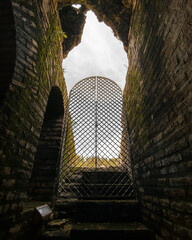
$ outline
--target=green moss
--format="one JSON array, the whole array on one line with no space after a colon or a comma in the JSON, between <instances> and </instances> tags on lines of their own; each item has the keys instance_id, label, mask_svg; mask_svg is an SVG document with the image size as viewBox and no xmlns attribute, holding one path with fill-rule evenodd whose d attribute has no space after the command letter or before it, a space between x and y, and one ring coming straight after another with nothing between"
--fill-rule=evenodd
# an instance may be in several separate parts
<instances>
[{"instance_id":1,"label":"green moss","mask_svg":"<svg viewBox=\"0 0 192 240\"><path fill-rule=\"evenodd\" d=\"M63 75L61 53L61 41L63 37L63 33L61 29L59 19L57 14L50 16L50 24L47 30L43 33L43 29L41 25L42 24L38 24L37 32L41 34L39 35L38 48L38 53L36 63L36 76L32 76L27 73L24 82L24 88L14 86L14 92L10 91L8 94L5 108L8 119L4 118L4 123L1 127L5 129L10 129L7 131L14 133L14 137L10 135L9 139L9 143L3 143L5 149L6 149L6 145L9 146L6 151L8 158L12 159L13 152L12 149L19 152L19 144L15 144L16 141L20 142L20 139L26 139L26 141L35 144L37 140L37 136L31 131L29 129L35 128L37 133L40 130L43 119L42 112L46 111L45 110L45 99L46 99L51 87L58 84L60 88L63 95L66 99L64 99L65 106L67 102L67 92ZM37 112L36 104L42 111L41 113ZM35 88L36 94L31 90Z\"/></svg>"},{"instance_id":2,"label":"green moss","mask_svg":"<svg viewBox=\"0 0 192 240\"><path fill-rule=\"evenodd\" d=\"M143 5L144 3L139 2L138 6L136 7L136 11L134 15L132 31L135 37L140 44L146 31L146 25L144 20L145 18L145 10Z\"/></svg>"},{"instance_id":3,"label":"green moss","mask_svg":"<svg viewBox=\"0 0 192 240\"><path fill-rule=\"evenodd\" d=\"M63 81L63 79L61 76L63 73L62 74L61 60L59 55L61 47L61 40L65 37L66 37L65 33L63 33L59 24L58 18L57 15L52 15L54 16L50 16L50 24L48 28L44 34L40 37L39 49L38 50L37 70L40 81L43 86L48 87L49 81L50 81L50 77L54 78L54 80L58 78L58 73L60 73L60 77ZM50 65L54 69L52 77L50 69L48 69L47 65ZM39 24L39 28L42 29L40 22Z\"/></svg>"},{"instance_id":4,"label":"green moss","mask_svg":"<svg viewBox=\"0 0 192 240\"><path fill-rule=\"evenodd\" d=\"M135 129L136 134L138 138L138 142L141 146L145 144L148 140L146 132L147 131L147 127L145 119L146 118L145 113L143 102L143 98L141 84L142 77L140 72L136 67L132 67L131 71L129 72L128 79L128 84L126 94L124 97L125 102L128 115L129 128L131 129Z\"/></svg>"}]
</instances>

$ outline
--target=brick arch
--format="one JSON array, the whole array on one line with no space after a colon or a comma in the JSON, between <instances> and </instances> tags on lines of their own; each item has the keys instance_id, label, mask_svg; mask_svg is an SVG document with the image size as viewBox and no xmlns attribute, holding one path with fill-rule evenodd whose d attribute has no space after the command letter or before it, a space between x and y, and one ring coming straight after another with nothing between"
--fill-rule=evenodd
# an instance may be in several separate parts
<instances>
[{"instance_id":1,"label":"brick arch","mask_svg":"<svg viewBox=\"0 0 192 240\"><path fill-rule=\"evenodd\" d=\"M0 106L1 106L5 97L7 91L11 82L15 64L16 52L16 38L15 23L13 13L11 0L1 0L0 3Z\"/></svg>"},{"instance_id":2,"label":"brick arch","mask_svg":"<svg viewBox=\"0 0 192 240\"><path fill-rule=\"evenodd\" d=\"M56 188L56 179L58 175L59 164L61 153L63 134L63 123L64 113L63 100L61 92L58 87L53 87L51 91L49 96L43 123L39 140L36 154L32 171L31 180L30 178L28 193L29 199L36 200L52 200L55 194Z\"/></svg>"}]
</instances>

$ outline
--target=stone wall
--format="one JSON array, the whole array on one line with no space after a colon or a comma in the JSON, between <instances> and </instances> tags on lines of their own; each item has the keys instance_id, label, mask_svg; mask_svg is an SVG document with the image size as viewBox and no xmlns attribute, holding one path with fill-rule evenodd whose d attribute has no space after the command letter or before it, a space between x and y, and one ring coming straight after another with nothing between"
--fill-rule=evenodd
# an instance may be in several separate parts
<instances>
[{"instance_id":1,"label":"stone wall","mask_svg":"<svg viewBox=\"0 0 192 240\"><path fill-rule=\"evenodd\" d=\"M192 34L191 30L192 8L192 3L190 0L166 1L151 1L143 0L137 2L131 24L129 35L128 55L130 63L124 95L128 116L131 143L132 157L136 181L138 188L138 196L142 204L143 218L154 230L157 236L157 240L186 239L192 239L192 207L191 203L192 191L192 124L192 75L191 71L192 53Z\"/></svg>"},{"instance_id":2,"label":"stone wall","mask_svg":"<svg viewBox=\"0 0 192 240\"><path fill-rule=\"evenodd\" d=\"M57 192L58 179L59 171L59 166L61 155L62 146L63 142L62 142L64 131L64 119L63 121L64 113L63 102L62 95L58 87L53 87L51 90L48 101L44 118L41 132L37 147L37 150L35 156L32 173L28 190L28 196L30 200L52 201L56 198Z\"/></svg>"},{"instance_id":3,"label":"stone wall","mask_svg":"<svg viewBox=\"0 0 192 240\"><path fill-rule=\"evenodd\" d=\"M22 0L13 0L12 5L15 25L16 39L16 57L13 75L0 110L0 118L1 122L0 127L0 177L1 181L0 196L0 239L14 239L21 228L21 224L23 221L23 202L27 200L26 194L32 170L34 159L46 109L49 94L53 86L57 86L62 95L64 107L62 108L66 109L67 99L67 95L65 83L63 78L62 61L62 37L58 12L55 1L48 1L30 0L26 1ZM4 31L10 32L9 28Z\"/></svg>"}]
</instances>

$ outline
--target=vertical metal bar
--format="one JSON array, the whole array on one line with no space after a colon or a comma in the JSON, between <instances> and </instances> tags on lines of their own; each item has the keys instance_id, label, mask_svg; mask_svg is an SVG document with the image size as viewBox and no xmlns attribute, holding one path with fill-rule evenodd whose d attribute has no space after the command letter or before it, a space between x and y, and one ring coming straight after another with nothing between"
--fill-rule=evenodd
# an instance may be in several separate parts
<instances>
[{"instance_id":1,"label":"vertical metal bar","mask_svg":"<svg viewBox=\"0 0 192 240\"><path fill-rule=\"evenodd\" d=\"M96 75L95 80L95 101L94 99L95 103L95 175L94 173L95 177L95 181L94 192L96 198L98 194L97 183L97 173L98 161L97 157L98 159L97 153L98 155L97 151L98 145L98 141L97 143L98 139L97 140L98 136L98 80Z\"/></svg>"},{"instance_id":2,"label":"vertical metal bar","mask_svg":"<svg viewBox=\"0 0 192 240\"><path fill-rule=\"evenodd\" d=\"M97 150L98 144L97 139L98 135L97 137L98 133L98 80L96 75L95 82L95 169L97 169L98 164L97 160L98 162L97 155Z\"/></svg>"},{"instance_id":3,"label":"vertical metal bar","mask_svg":"<svg viewBox=\"0 0 192 240\"><path fill-rule=\"evenodd\" d=\"M131 166L131 153L128 131L128 126L125 105L122 101L122 93L119 87L112 81L106 78L96 76L84 79L74 86L69 97L70 108L68 107L66 114L66 125L70 124L69 135L65 134L69 126L65 127L63 147L68 154L65 159L61 159L59 185L59 194L63 197L77 197L81 198L94 197L119 197L135 197L133 184L134 176ZM63 167L67 170L63 172ZM70 125L75 122L75 125ZM71 117L69 123L69 116Z\"/></svg>"}]
</instances>

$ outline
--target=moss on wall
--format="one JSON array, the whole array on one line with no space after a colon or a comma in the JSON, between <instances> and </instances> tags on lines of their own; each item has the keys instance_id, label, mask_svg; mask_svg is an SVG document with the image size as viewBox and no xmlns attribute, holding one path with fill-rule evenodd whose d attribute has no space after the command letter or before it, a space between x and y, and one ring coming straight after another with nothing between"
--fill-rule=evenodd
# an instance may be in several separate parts
<instances>
[{"instance_id":1,"label":"moss on wall","mask_svg":"<svg viewBox=\"0 0 192 240\"><path fill-rule=\"evenodd\" d=\"M131 66L131 70L130 68L129 71L127 78L126 92L124 95L124 100L127 112L128 121L129 127L133 132L134 130L134 137L136 134L137 138L138 146L142 146L146 144L148 140L148 136L146 135L147 123L146 125L145 114L145 109L143 100L142 87L143 89L142 82L142 74L140 70L135 66Z\"/></svg>"},{"instance_id":2,"label":"moss on wall","mask_svg":"<svg viewBox=\"0 0 192 240\"><path fill-rule=\"evenodd\" d=\"M62 81L59 82L60 84L65 81L63 81L63 72L61 66L61 58L59 55L61 47L61 43L65 35L67 37L62 30L59 22L57 14L54 14L49 17L50 21L49 22L49 26L40 38L39 45L37 61L37 72L42 85L43 86L47 88L50 80L50 73L48 68L47 65L48 62L52 63L51 69L52 68L54 68L54 71L51 77L54 79L58 79ZM41 22L39 22L39 28L42 29ZM55 59L52 58L54 57Z\"/></svg>"},{"instance_id":3,"label":"moss on wall","mask_svg":"<svg viewBox=\"0 0 192 240\"><path fill-rule=\"evenodd\" d=\"M6 238L15 239L16 233L20 231L21 227L20 221L21 217L20 213L23 207L23 201L26 201L26 193L36 151L36 149L40 134L49 94L53 86L58 86L62 93L64 105L64 109L66 109L67 103L67 92L63 76L62 61L62 39L63 35L60 24L58 13L53 1L48 6L48 12L45 13L40 1L12 1L16 32L16 58L13 78L5 100L4 104L0 110L0 156L1 166L0 176L2 180L0 192L1 203L0 210L1 214L0 219L0 231ZM9 236L8 232L14 234Z\"/></svg>"},{"instance_id":4,"label":"moss on wall","mask_svg":"<svg viewBox=\"0 0 192 240\"><path fill-rule=\"evenodd\" d=\"M191 167L191 144L189 140L191 133L191 124L188 123L191 118L191 105L189 101L191 102L191 84L188 77L191 71L190 59L191 53L190 33L186 30L190 28L190 18L192 13L190 10L192 5L191 1L160 1L151 1L143 0L137 2L132 19L128 40L129 44L128 52L129 60L129 69L124 94L124 99L126 103L133 161L133 167L138 190L138 196L141 202L143 214L143 218L156 232L158 239L191 239L191 226L185 219L189 219L190 213L188 209L188 204L192 201L189 192L191 192L191 184L186 181L192 177L189 174ZM177 216L182 216L179 220Z\"/></svg>"}]
</instances>

